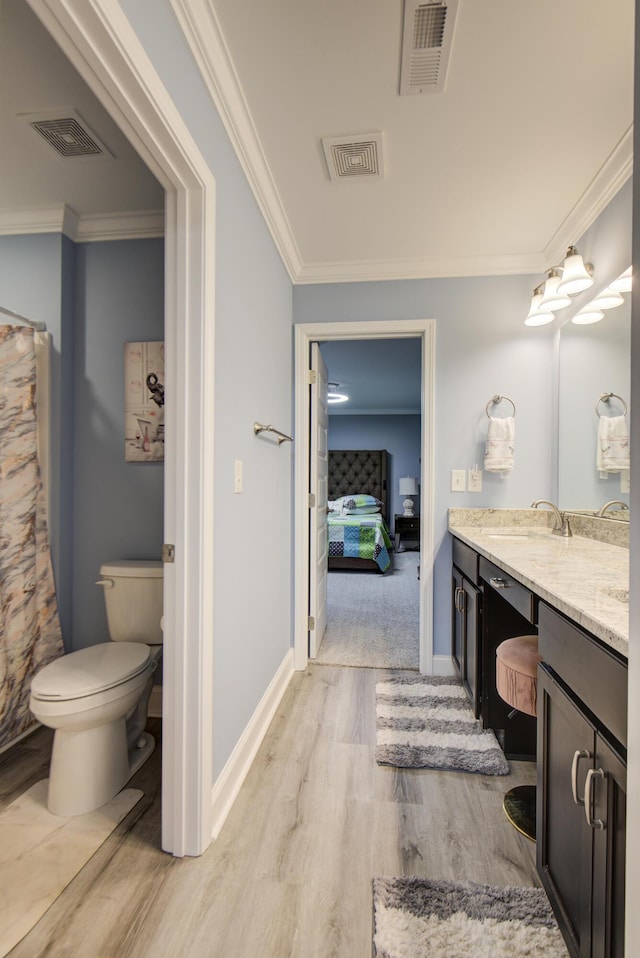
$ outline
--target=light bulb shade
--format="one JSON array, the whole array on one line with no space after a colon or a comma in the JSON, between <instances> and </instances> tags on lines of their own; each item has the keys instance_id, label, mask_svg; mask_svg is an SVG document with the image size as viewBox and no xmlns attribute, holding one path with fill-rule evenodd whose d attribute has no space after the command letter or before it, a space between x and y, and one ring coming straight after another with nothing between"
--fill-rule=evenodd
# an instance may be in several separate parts
<instances>
[{"instance_id":1,"label":"light bulb shade","mask_svg":"<svg viewBox=\"0 0 640 958\"><path fill-rule=\"evenodd\" d=\"M596 323L600 321L604 318L604 313L590 304L589 306L585 307L573 316L571 322L577 325L587 325Z\"/></svg>"},{"instance_id":2,"label":"light bulb shade","mask_svg":"<svg viewBox=\"0 0 640 958\"><path fill-rule=\"evenodd\" d=\"M399 480L399 494L402 496L418 495L418 482L417 478L411 477L401 477Z\"/></svg>"},{"instance_id":3,"label":"light bulb shade","mask_svg":"<svg viewBox=\"0 0 640 958\"><path fill-rule=\"evenodd\" d=\"M542 290L538 291L534 291L532 298L529 312L525 320L525 325L534 326L538 326L547 324L553 321L555 317L553 313L549 311L540 309L540 304L543 297Z\"/></svg>"},{"instance_id":4,"label":"light bulb shade","mask_svg":"<svg viewBox=\"0 0 640 958\"><path fill-rule=\"evenodd\" d=\"M541 301L539 305L539 310L543 312L548 312L562 309L567 307L572 304L569 296L564 293L560 292L559 286L562 277L558 269L553 269L549 271L548 278L545 282Z\"/></svg>"},{"instance_id":5,"label":"light bulb shade","mask_svg":"<svg viewBox=\"0 0 640 958\"><path fill-rule=\"evenodd\" d=\"M570 247L563 265L563 274L557 288L558 292L567 295L573 295L588 289L593 283L593 279L589 271L585 265L581 256L574 247Z\"/></svg>"},{"instance_id":6,"label":"light bulb shade","mask_svg":"<svg viewBox=\"0 0 640 958\"><path fill-rule=\"evenodd\" d=\"M621 294L610 286L609 286L594 298L590 305L594 307L595 309L604 310L616 307L624 304L624 299Z\"/></svg>"},{"instance_id":7,"label":"light bulb shade","mask_svg":"<svg viewBox=\"0 0 640 958\"><path fill-rule=\"evenodd\" d=\"M620 293L631 292L632 290L632 267L630 267L622 273L618 278L611 283L609 289L612 289Z\"/></svg>"}]
</instances>

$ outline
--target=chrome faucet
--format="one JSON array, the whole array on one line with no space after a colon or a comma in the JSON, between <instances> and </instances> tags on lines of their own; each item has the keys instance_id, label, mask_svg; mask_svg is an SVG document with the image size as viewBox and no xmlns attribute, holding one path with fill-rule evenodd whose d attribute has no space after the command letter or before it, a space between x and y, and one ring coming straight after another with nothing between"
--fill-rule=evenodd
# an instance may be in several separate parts
<instances>
[{"instance_id":1,"label":"chrome faucet","mask_svg":"<svg viewBox=\"0 0 640 958\"><path fill-rule=\"evenodd\" d=\"M612 500L605 503L598 512L596 517L604 517L606 512L613 506L617 504L620 508L619 512L625 510L629 511L629 508L627 504L619 500Z\"/></svg>"},{"instance_id":2,"label":"chrome faucet","mask_svg":"<svg viewBox=\"0 0 640 958\"><path fill-rule=\"evenodd\" d=\"M555 523L551 533L565 537L571 537L572 533L567 516L561 513L553 503L547 500L541 499L533 501L530 507L535 509L540 505L547 505L553 511Z\"/></svg>"}]
</instances>

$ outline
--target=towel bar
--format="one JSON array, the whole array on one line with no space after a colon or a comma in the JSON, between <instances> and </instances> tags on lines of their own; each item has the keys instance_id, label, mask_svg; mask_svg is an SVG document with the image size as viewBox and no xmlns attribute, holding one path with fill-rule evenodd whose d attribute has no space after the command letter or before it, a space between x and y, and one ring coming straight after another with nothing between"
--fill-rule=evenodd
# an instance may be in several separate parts
<instances>
[{"instance_id":1,"label":"towel bar","mask_svg":"<svg viewBox=\"0 0 640 958\"><path fill-rule=\"evenodd\" d=\"M277 435L278 446L279 445L286 441L293 442L293 437L290 436L282 432L271 425L265 425L256 421L253 426L254 434L257 435L263 431L271 432Z\"/></svg>"}]
</instances>

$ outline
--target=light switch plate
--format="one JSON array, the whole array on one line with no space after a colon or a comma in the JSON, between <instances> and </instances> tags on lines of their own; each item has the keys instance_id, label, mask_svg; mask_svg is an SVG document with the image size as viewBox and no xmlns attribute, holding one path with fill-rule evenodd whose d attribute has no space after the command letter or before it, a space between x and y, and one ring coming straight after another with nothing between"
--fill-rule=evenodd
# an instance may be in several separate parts
<instances>
[{"instance_id":1,"label":"light switch plate","mask_svg":"<svg viewBox=\"0 0 640 958\"><path fill-rule=\"evenodd\" d=\"M243 462L239 460L234 460L234 493L238 494L243 492Z\"/></svg>"},{"instance_id":2,"label":"light switch plate","mask_svg":"<svg viewBox=\"0 0 640 958\"><path fill-rule=\"evenodd\" d=\"M451 491L456 492L464 492L466 489L466 470L462 469L453 469L451 472Z\"/></svg>"},{"instance_id":3,"label":"light switch plate","mask_svg":"<svg viewBox=\"0 0 640 958\"><path fill-rule=\"evenodd\" d=\"M620 493L630 493L630 470L621 470L620 475Z\"/></svg>"}]
</instances>

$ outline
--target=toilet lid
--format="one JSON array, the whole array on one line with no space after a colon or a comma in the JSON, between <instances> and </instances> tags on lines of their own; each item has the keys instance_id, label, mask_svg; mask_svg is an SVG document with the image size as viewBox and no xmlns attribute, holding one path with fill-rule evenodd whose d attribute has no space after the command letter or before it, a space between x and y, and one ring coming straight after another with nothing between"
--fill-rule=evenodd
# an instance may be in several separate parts
<instances>
[{"instance_id":1,"label":"toilet lid","mask_svg":"<svg viewBox=\"0 0 640 958\"><path fill-rule=\"evenodd\" d=\"M142 643L110 642L89 647L63 656L44 667L32 680L31 691L35 697L45 700L71 700L112 688L136 676L146 668L151 656L150 648Z\"/></svg>"}]
</instances>

